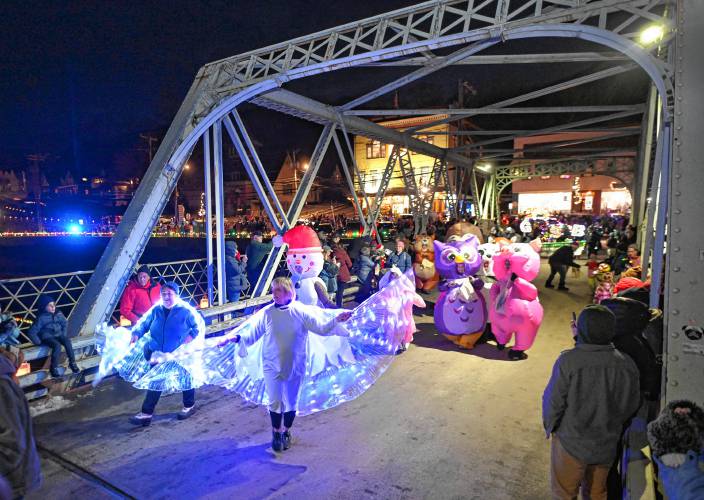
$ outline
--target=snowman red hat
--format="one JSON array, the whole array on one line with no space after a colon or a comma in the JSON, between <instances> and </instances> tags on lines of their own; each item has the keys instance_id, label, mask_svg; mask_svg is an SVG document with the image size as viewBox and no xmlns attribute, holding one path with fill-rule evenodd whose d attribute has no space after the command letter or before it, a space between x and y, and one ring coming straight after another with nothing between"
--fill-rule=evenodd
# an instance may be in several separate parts
<instances>
[{"instance_id":1,"label":"snowman red hat","mask_svg":"<svg viewBox=\"0 0 704 500\"><path fill-rule=\"evenodd\" d=\"M319 239L315 231L311 228L305 225L301 225L293 228L286 232L282 238L282 243L288 244L288 251L292 253L322 253L322 247Z\"/></svg>"}]
</instances>

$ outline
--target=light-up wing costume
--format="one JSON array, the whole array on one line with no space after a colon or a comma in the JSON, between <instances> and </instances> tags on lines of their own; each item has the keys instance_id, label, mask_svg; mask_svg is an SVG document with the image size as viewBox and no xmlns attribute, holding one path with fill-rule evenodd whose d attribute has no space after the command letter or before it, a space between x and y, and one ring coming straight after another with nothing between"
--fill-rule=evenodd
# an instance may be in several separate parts
<instances>
[{"instance_id":1,"label":"light-up wing costume","mask_svg":"<svg viewBox=\"0 0 704 500\"><path fill-rule=\"evenodd\" d=\"M298 414L305 415L333 407L356 398L368 389L387 370L412 321L412 306L422 304L422 299L415 293L415 284L405 276L399 276L385 288L372 296L353 310L352 315L343 325L349 337L338 343L330 342L331 337L322 337L312 333L308 335L306 372L302 384ZM188 344L171 353L156 356L162 362L151 368L142 355L143 362L138 361L141 339L129 349L121 360L109 350L108 346L120 343L107 341L103 356L110 355L110 359L104 360L106 369L113 365L120 375L134 383L135 387L167 391L180 391L208 384L219 385L235 391L248 401L264 405L268 404L264 383L262 356L262 338L244 350L243 344L229 343L223 346L223 342L238 335L249 337L262 321L264 310L260 310L225 336L206 339L202 347L195 349ZM319 309L322 321L328 321L343 311L332 309ZM127 333L109 329L108 336Z\"/></svg>"}]
</instances>

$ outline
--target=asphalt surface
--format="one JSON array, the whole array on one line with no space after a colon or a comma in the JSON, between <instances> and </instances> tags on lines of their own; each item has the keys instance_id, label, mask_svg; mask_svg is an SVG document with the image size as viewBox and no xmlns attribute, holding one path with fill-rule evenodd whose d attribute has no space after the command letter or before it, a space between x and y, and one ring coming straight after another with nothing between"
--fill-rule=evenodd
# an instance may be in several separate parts
<instances>
[{"instance_id":1,"label":"asphalt surface","mask_svg":"<svg viewBox=\"0 0 704 500\"><path fill-rule=\"evenodd\" d=\"M162 398L154 421L149 428L133 428L126 419L140 409L143 393L115 378L80 398L70 407L38 417L35 421L37 440L45 450L43 457L44 486L27 497L31 499L112 498L122 496L148 499L175 498L386 498L548 499L549 447L541 425L541 396L558 353L572 345L569 324L572 311L579 312L589 299L585 274L568 277L569 292L543 289L547 265L544 261L541 276L535 280L545 312L543 324L527 361L511 362L491 343L479 345L473 351L461 351L434 331L431 306L416 320L420 330L410 350L399 356L382 378L360 398L331 410L298 419L294 426L294 447L278 455L270 449L271 434L265 409L245 404L239 397L220 388L210 387L197 391L197 414L180 423L175 417L181 406L179 394Z\"/></svg>"}]
</instances>

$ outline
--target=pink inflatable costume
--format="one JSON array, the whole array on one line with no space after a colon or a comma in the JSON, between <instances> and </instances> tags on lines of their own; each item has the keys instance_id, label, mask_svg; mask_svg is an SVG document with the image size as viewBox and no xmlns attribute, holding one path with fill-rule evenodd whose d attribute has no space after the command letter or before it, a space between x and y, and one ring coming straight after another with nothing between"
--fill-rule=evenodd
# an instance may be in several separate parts
<instances>
[{"instance_id":1,"label":"pink inflatable costume","mask_svg":"<svg viewBox=\"0 0 704 500\"><path fill-rule=\"evenodd\" d=\"M493 258L493 268L497 281L490 290L491 306L489 314L493 332L500 349L504 348L515 333L514 345L509 351L509 359L514 360L527 359L525 351L532 346L543 318L543 309L539 301L537 288L530 282L538 275L540 268L540 240L535 240L530 243L514 243L502 246L501 250Z\"/></svg>"}]
</instances>

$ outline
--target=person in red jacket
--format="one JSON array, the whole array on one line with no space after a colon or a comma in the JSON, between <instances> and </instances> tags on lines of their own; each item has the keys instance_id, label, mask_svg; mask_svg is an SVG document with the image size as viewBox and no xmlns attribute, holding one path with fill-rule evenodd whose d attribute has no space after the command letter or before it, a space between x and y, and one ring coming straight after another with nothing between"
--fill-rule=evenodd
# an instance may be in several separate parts
<instances>
[{"instance_id":1,"label":"person in red jacket","mask_svg":"<svg viewBox=\"0 0 704 500\"><path fill-rule=\"evenodd\" d=\"M143 265L138 268L135 279L130 280L121 298L120 305L120 314L127 319L134 325L152 306L160 300L161 285L151 279L150 270L147 265Z\"/></svg>"},{"instance_id":2,"label":"person in red jacket","mask_svg":"<svg viewBox=\"0 0 704 500\"><path fill-rule=\"evenodd\" d=\"M333 247L332 245L333 254L337 261L339 268L339 272L337 276L337 283L336 304L339 309L342 306L343 296L346 285L352 280L350 270L352 267L352 263L348 254L341 244L338 234L333 237Z\"/></svg>"}]
</instances>

